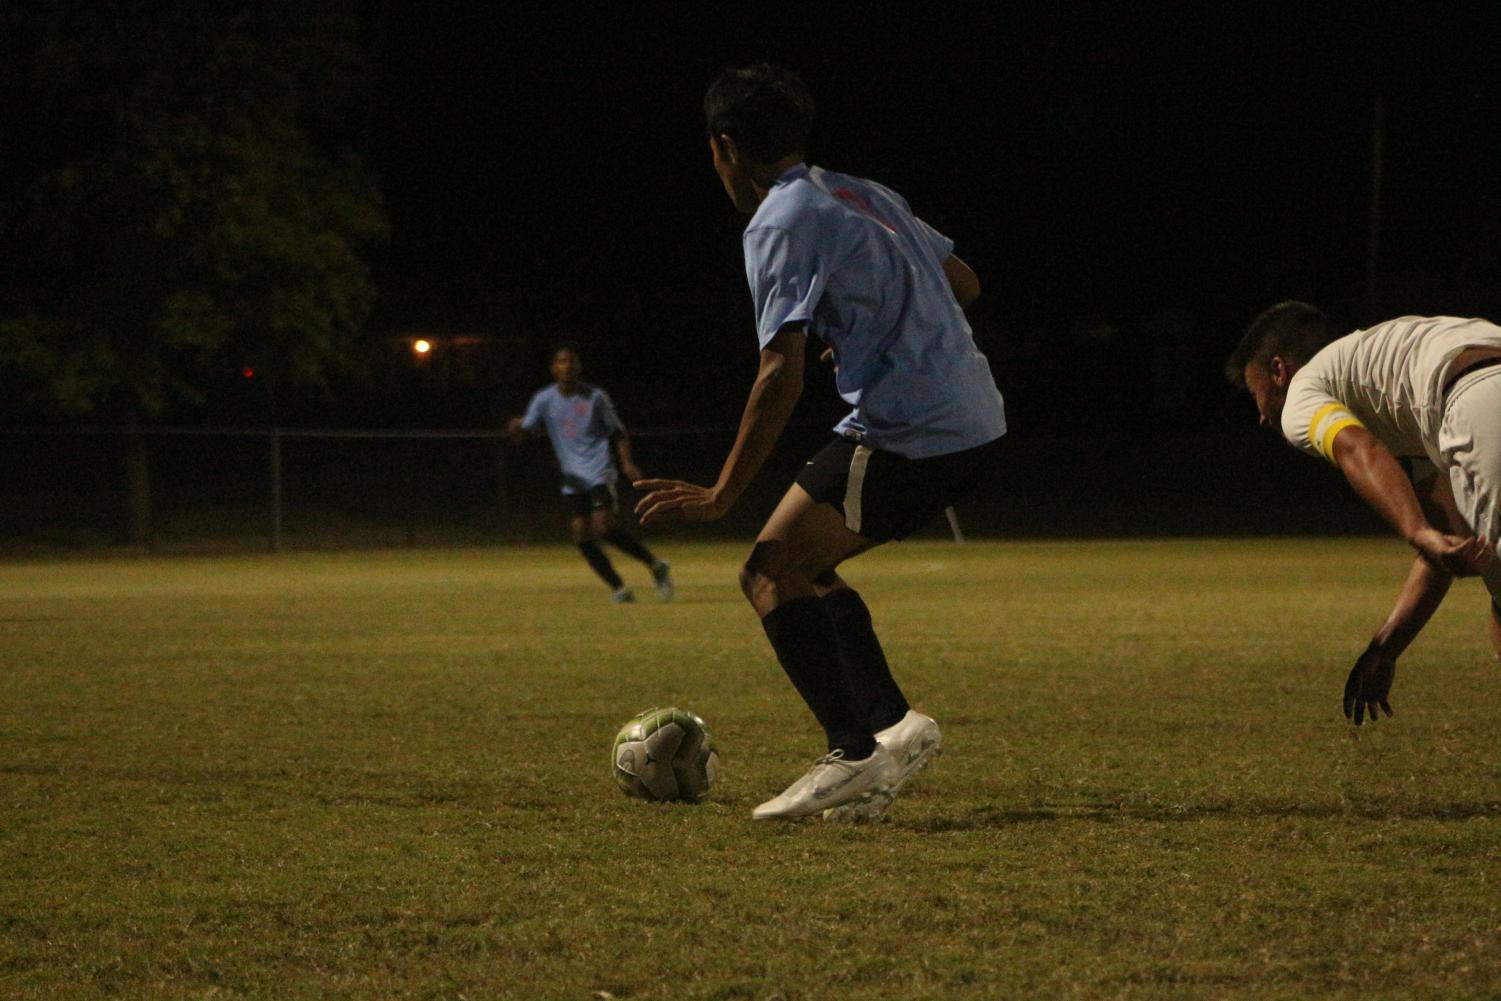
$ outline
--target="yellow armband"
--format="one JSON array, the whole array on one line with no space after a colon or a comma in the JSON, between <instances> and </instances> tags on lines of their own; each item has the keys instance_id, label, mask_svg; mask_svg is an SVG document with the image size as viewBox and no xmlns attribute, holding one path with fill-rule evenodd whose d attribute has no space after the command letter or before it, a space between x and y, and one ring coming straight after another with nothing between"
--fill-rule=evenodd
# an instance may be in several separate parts
<instances>
[{"instance_id":1,"label":"yellow armband","mask_svg":"<svg viewBox=\"0 0 1501 1001\"><path fill-rule=\"evenodd\" d=\"M1320 408L1314 415L1309 425L1308 436L1311 443L1331 463L1335 462L1332 449L1334 441L1339 432L1351 426L1364 427L1363 423L1340 403L1328 403Z\"/></svg>"}]
</instances>

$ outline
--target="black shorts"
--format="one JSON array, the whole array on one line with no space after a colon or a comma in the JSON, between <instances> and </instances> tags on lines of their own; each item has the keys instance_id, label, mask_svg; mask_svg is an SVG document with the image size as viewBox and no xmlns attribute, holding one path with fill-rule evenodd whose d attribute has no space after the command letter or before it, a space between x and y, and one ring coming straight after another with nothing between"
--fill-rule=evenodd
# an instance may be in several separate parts
<instances>
[{"instance_id":1,"label":"black shorts","mask_svg":"<svg viewBox=\"0 0 1501 1001\"><path fill-rule=\"evenodd\" d=\"M904 538L975 488L996 457L1002 438L974 448L923 459L911 459L840 438L823 448L803 469L795 481L817 502L829 503L842 512L847 528L867 539L880 542Z\"/></svg>"},{"instance_id":2,"label":"black shorts","mask_svg":"<svg viewBox=\"0 0 1501 1001\"><path fill-rule=\"evenodd\" d=\"M589 517L593 511L604 509L614 513L618 511L618 496L614 485L605 483L596 485L583 492L562 495L566 511L570 517Z\"/></svg>"}]
</instances>

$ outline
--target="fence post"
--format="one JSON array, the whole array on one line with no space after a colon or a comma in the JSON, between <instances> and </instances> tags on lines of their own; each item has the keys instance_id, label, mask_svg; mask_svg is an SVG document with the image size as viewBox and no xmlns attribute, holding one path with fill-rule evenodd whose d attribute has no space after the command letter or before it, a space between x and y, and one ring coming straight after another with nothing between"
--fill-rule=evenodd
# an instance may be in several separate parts
<instances>
[{"instance_id":1,"label":"fence post","mask_svg":"<svg viewBox=\"0 0 1501 1001\"><path fill-rule=\"evenodd\" d=\"M405 541L407 548L415 548L417 544L416 533L416 523L419 512L419 505L417 493L417 485L418 479L417 468L420 446L418 438L412 437L401 445L404 455L406 507L405 530L406 534Z\"/></svg>"},{"instance_id":2,"label":"fence post","mask_svg":"<svg viewBox=\"0 0 1501 1001\"><path fill-rule=\"evenodd\" d=\"M945 509L945 515L951 530L954 542L962 544L965 540L955 509L951 505Z\"/></svg>"},{"instance_id":3,"label":"fence post","mask_svg":"<svg viewBox=\"0 0 1501 1001\"><path fill-rule=\"evenodd\" d=\"M496 502L501 524L504 527L508 521L509 502L507 476L506 445L504 441L498 441L495 446L496 450L496 471L497 481Z\"/></svg>"},{"instance_id":4,"label":"fence post","mask_svg":"<svg viewBox=\"0 0 1501 1001\"><path fill-rule=\"evenodd\" d=\"M150 552L157 551L152 504L148 452L144 433L135 430L128 436L126 444L127 487L127 519L126 534L129 542L142 545Z\"/></svg>"},{"instance_id":5,"label":"fence post","mask_svg":"<svg viewBox=\"0 0 1501 1001\"><path fill-rule=\"evenodd\" d=\"M281 434L278 427L273 426L269 434L270 468L270 528L269 551L278 554L283 548L281 443Z\"/></svg>"}]
</instances>

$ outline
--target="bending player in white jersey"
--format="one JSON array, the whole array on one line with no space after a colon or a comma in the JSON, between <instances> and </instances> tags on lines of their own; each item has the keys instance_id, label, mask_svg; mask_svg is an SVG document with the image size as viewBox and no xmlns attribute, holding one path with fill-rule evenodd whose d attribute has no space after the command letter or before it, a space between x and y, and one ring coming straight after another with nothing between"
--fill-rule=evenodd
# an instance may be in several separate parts
<instances>
[{"instance_id":1,"label":"bending player in white jersey","mask_svg":"<svg viewBox=\"0 0 1501 1001\"><path fill-rule=\"evenodd\" d=\"M961 310L980 290L974 273L952 253L953 243L913 215L905 200L877 183L808 166L802 161L814 107L801 81L785 70L763 65L723 73L707 91L705 106L712 163L736 209L752 216L742 241L762 354L738 435L716 483L710 488L666 479L635 484L649 493L637 505L645 524L672 519L715 520L728 511L770 453L803 389L805 342L811 331L832 351L839 393L856 408L835 430L838 437L809 462L768 520L741 572L741 584L786 672L826 733L828 750L801 779L753 811L755 819L796 818L821 813L836 820L872 817L883 811L903 782L940 747L938 726L912 709L891 675L864 601L835 571L844 560L909 533L969 490L992 460L1005 427L1002 399Z\"/></svg>"},{"instance_id":2,"label":"bending player in white jersey","mask_svg":"<svg viewBox=\"0 0 1501 1001\"><path fill-rule=\"evenodd\" d=\"M514 443L531 434L547 433L562 474L561 491L569 518L571 536L589 565L611 589L611 601L628 604L635 600L599 543L607 541L649 568L660 599L669 601L675 592L668 563L655 557L639 538L617 524L618 503L616 457L624 474L633 481L643 475L632 459L629 438L606 391L581 381L581 361L578 349L569 343L556 347L549 367L555 384L534 393L524 414L508 422L507 437Z\"/></svg>"},{"instance_id":3,"label":"bending player in white jersey","mask_svg":"<svg viewBox=\"0 0 1501 1001\"><path fill-rule=\"evenodd\" d=\"M1501 328L1484 320L1443 317L1403 317L1337 338L1322 312L1303 302L1286 302L1270 308L1253 323L1226 366L1227 377L1254 397L1263 425L1278 427L1293 446L1338 465L1356 491L1408 541L1417 554L1393 609L1349 674L1344 695L1344 713L1358 725L1381 710L1392 715L1389 696L1397 659L1437 609L1454 577L1482 573L1490 596L1488 634L1497 658L1501 658L1501 568L1493 545L1501 534Z\"/></svg>"}]
</instances>

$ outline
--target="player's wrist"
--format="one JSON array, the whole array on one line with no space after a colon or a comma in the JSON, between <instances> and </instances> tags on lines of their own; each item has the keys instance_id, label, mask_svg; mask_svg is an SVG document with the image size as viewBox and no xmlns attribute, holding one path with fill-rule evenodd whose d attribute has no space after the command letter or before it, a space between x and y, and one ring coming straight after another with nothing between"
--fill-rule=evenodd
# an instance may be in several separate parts
<instances>
[{"instance_id":1,"label":"player's wrist","mask_svg":"<svg viewBox=\"0 0 1501 1001\"><path fill-rule=\"evenodd\" d=\"M1404 527L1402 535L1409 545L1420 553L1425 552L1425 547L1441 540L1441 533L1425 522Z\"/></svg>"},{"instance_id":2,"label":"player's wrist","mask_svg":"<svg viewBox=\"0 0 1501 1001\"><path fill-rule=\"evenodd\" d=\"M717 483L708 489L708 501L717 510L723 512L729 510L738 498L738 491L732 491L725 483Z\"/></svg>"}]
</instances>

